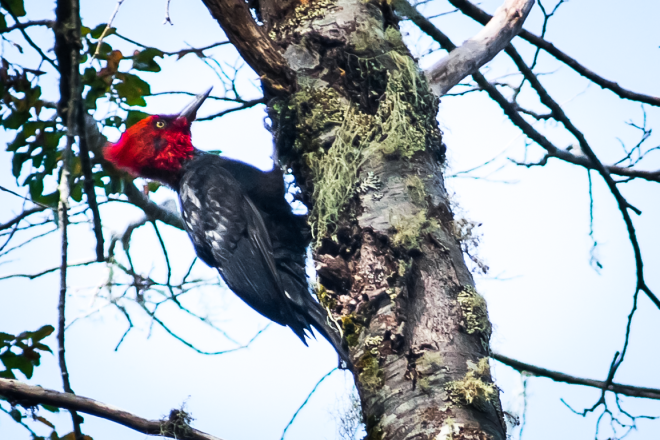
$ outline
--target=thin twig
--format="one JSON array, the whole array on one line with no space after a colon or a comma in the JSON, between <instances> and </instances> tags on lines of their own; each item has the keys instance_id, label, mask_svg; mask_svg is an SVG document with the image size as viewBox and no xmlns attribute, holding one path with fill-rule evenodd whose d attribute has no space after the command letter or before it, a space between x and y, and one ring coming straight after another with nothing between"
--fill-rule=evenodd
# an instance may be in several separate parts
<instances>
[{"instance_id":1,"label":"thin twig","mask_svg":"<svg viewBox=\"0 0 660 440\"><path fill-rule=\"evenodd\" d=\"M52 207L47 205L42 204L38 202L32 200L21 195L14 191L2 186L0 186L0 191L6 192L15 196L39 206L44 209L52 209Z\"/></svg>"},{"instance_id":2,"label":"thin twig","mask_svg":"<svg viewBox=\"0 0 660 440\"><path fill-rule=\"evenodd\" d=\"M47 274L60 270L60 265L37 273L31 274L15 274L0 276L0 281L13 278L26 278L32 280L40 277ZM96 260L92 260L79 263L68 264L68 268L85 266L93 264L99 262Z\"/></svg>"},{"instance_id":3,"label":"thin twig","mask_svg":"<svg viewBox=\"0 0 660 440\"><path fill-rule=\"evenodd\" d=\"M58 67L52 59L45 55L41 48L30 38L25 29L26 26L23 26L16 15L13 13L12 9L8 5L6 0L0 0L0 3L4 9L8 12L15 22L16 29L19 29L22 34L24 38L32 48L36 50L42 58L54 67L56 71L60 71Z\"/></svg>"},{"instance_id":4,"label":"thin twig","mask_svg":"<svg viewBox=\"0 0 660 440\"><path fill-rule=\"evenodd\" d=\"M160 51L165 55L178 55L181 57L186 54L191 53L201 53L206 50L217 47L229 44L231 43L228 41L224 41L218 42L199 48L192 47L175 51ZM128 42L136 45L145 49L151 47L124 36L118 33L114 33L115 36Z\"/></svg>"},{"instance_id":5,"label":"thin twig","mask_svg":"<svg viewBox=\"0 0 660 440\"><path fill-rule=\"evenodd\" d=\"M247 109L256 106L256 105L264 103L264 98L260 98L254 100L246 101L243 105L222 111L215 114L200 118L197 119L197 121L207 121L219 118L228 114L234 112Z\"/></svg>"},{"instance_id":6,"label":"thin twig","mask_svg":"<svg viewBox=\"0 0 660 440\"><path fill-rule=\"evenodd\" d=\"M24 219L32 214L44 211L46 209L51 209L46 207L36 207L30 209L24 210L18 215L14 218L3 224L0 224L0 230L7 229L19 223ZM24 200L29 200L28 198Z\"/></svg>"},{"instance_id":7,"label":"thin twig","mask_svg":"<svg viewBox=\"0 0 660 440\"><path fill-rule=\"evenodd\" d=\"M165 20L164 20L163 24L168 24L173 25L170 15L170 0L166 0Z\"/></svg>"},{"instance_id":8,"label":"thin twig","mask_svg":"<svg viewBox=\"0 0 660 440\"><path fill-rule=\"evenodd\" d=\"M284 440L287 431L294 422L296 418L300 412L308 402L322 382L336 371L339 369L335 367L323 376L316 384L308 395L304 401L296 411L284 429L280 440Z\"/></svg>"},{"instance_id":9,"label":"thin twig","mask_svg":"<svg viewBox=\"0 0 660 440\"><path fill-rule=\"evenodd\" d=\"M115 9L112 14L110 19L97 42L97 46L95 52L92 57L91 62L99 55L101 47L103 40L111 28L114 20L124 0L118 0Z\"/></svg>"}]
</instances>

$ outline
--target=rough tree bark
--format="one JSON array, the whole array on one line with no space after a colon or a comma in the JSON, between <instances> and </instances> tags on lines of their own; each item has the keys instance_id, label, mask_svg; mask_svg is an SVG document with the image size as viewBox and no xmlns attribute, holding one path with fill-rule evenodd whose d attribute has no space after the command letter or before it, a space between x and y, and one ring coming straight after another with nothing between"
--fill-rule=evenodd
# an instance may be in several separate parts
<instances>
[{"instance_id":1,"label":"rough tree bark","mask_svg":"<svg viewBox=\"0 0 660 440\"><path fill-rule=\"evenodd\" d=\"M490 326L484 301L477 292L460 250L460 228L455 224L442 177L444 147L436 119L438 101L401 39L395 16L388 2L353 0L261 0L250 3L263 26L259 27L281 52L291 71L281 77L295 81L288 94L267 88L268 110L280 162L292 170L301 189L301 197L310 209L309 219L314 235L314 256L319 277L318 296L344 334L355 366L355 382L360 394L368 439L504 439L507 435L497 391L488 368ZM244 3L237 0L203 0L226 31L229 14L246 16ZM266 71L253 54L245 59L261 74ZM282 79L269 78L266 84L276 83Z\"/></svg>"}]
</instances>

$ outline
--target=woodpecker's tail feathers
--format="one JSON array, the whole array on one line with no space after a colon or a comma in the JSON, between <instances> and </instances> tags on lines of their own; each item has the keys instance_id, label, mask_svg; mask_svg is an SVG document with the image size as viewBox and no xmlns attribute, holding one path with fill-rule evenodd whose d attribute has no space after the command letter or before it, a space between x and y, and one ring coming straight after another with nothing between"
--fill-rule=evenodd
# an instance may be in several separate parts
<instances>
[{"instance_id":1,"label":"woodpecker's tail feathers","mask_svg":"<svg viewBox=\"0 0 660 440\"><path fill-rule=\"evenodd\" d=\"M331 322L327 311L318 303L312 300L308 307L309 317L311 321L311 325L332 345L341 359L345 364L345 368L352 370L353 366L349 354L347 347L344 344L343 339L338 328L335 325L335 323Z\"/></svg>"}]
</instances>

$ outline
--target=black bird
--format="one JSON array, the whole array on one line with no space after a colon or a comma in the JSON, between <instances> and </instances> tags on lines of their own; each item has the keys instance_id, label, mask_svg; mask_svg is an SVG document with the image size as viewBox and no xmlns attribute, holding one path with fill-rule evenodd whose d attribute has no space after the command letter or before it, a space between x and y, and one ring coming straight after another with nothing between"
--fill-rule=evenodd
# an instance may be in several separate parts
<instances>
[{"instance_id":1,"label":"black bird","mask_svg":"<svg viewBox=\"0 0 660 440\"><path fill-rule=\"evenodd\" d=\"M306 330L311 332L312 326L330 342L347 366L352 366L338 329L330 322L327 312L311 297L305 272L305 254L309 239L308 228L304 219L294 214L285 198L285 189L282 171L275 167L271 172L264 172L250 165L196 149L191 144L190 126L199 108L211 91L200 95L178 115L153 115L142 120L127 130L116 144L108 144L104 151L104 157L118 167L129 171L134 175L159 181L173 188L179 195L184 224L199 258L210 266L216 268L231 290L256 311L278 324L289 326L306 346Z\"/></svg>"}]
</instances>

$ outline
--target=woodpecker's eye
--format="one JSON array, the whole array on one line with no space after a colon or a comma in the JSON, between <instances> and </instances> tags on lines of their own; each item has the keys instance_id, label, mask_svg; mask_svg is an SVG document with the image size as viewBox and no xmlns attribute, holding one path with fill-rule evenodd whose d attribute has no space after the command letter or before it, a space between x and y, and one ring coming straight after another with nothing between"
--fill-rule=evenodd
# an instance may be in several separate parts
<instances>
[{"instance_id":1,"label":"woodpecker's eye","mask_svg":"<svg viewBox=\"0 0 660 440\"><path fill-rule=\"evenodd\" d=\"M157 128L164 128L166 124L164 121L158 120L160 121L156 121L156 124L155 124Z\"/></svg>"}]
</instances>

